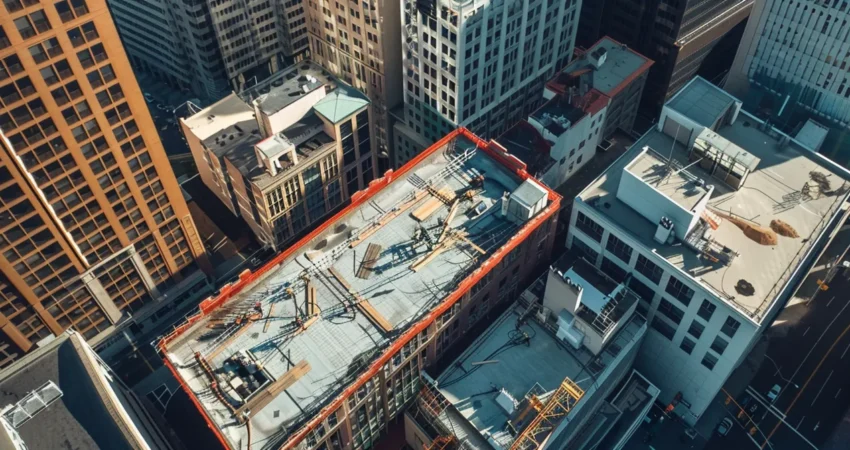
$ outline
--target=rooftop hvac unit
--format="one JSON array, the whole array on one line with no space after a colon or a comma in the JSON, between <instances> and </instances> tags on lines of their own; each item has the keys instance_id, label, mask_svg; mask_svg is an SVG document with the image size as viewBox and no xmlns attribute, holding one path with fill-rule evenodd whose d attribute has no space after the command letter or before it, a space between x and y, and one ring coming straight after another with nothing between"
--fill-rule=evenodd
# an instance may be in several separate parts
<instances>
[{"instance_id":1,"label":"rooftop hvac unit","mask_svg":"<svg viewBox=\"0 0 850 450\"><path fill-rule=\"evenodd\" d=\"M672 243L674 236L674 223L670 219L666 217L662 217L659 222L654 237L655 241L661 244L668 244Z\"/></svg>"}]
</instances>

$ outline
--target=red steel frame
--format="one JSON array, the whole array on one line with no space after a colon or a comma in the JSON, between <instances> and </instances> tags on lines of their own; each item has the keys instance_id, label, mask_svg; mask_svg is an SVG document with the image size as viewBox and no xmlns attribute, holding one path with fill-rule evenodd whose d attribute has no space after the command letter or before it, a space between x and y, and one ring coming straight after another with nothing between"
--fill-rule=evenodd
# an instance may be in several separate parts
<instances>
[{"instance_id":1,"label":"red steel frame","mask_svg":"<svg viewBox=\"0 0 850 450\"><path fill-rule=\"evenodd\" d=\"M164 356L163 361L202 415L224 449L230 449L227 440L167 357L169 343L237 294L244 288L292 256L304 246L331 226L369 200L385 187L402 177L420 163L458 137L464 137L472 141L478 148L509 169L523 181L532 177L527 173L525 163L507 153L503 147L493 141L487 143L465 128L458 128L441 139L396 171L390 170L381 178L372 181L367 188L352 195L350 204L253 273L247 269L240 273L238 281L223 286L216 297L210 297L201 302L198 313L160 340L158 348ZM286 441L280 449L292 449L360 387L377 373L386 362L405 345L451 307L476 283L495 266L499 264L506 255L529 237L531 233L557 213L560 208L561 196L541 183L542 187L547 190L550 203L542 212L523 226L518 233L483 263L429 314L414 325L392 343L370 367L329 404L324 407L306 424Z\"/></svg>"}]
</instances>

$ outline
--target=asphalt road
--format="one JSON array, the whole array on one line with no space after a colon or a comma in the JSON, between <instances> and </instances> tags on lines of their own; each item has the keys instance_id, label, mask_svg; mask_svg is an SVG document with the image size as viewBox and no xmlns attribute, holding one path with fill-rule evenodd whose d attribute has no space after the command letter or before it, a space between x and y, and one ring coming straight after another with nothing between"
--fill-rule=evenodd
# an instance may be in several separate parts
<instances>
[{"instance_id":1,"label":"asphalt road","mask_svg":"<svg viewBox=\"0 0 850 450\"><path fill-rule=\"evenodd\" d=\"M758 448L781 450L800 450L821 448L850 406L850 343L850 282L844 270L839 270L829 284L829 290L819 292L809 305L799 304L789 307L797 309L799 320L794 320L784 335L771 337L765 359L745 392L726 406L737 425L726 437L714 436L707 445L707 449ZM767 394L776 384L780 387L780 394L773 401ZM815 277L823 277L826 271L822 270ZM738 417L742 406L747 412ZM836 245L846 246L843 238Z\"/></svg>"}]
</instances>

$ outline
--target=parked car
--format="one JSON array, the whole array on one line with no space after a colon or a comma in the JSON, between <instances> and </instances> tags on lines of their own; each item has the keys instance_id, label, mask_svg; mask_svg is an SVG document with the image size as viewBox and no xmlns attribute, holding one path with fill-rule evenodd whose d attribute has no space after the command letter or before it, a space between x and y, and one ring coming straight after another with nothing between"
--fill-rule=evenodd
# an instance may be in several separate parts
<instances>
[{"instance_id":1,"label":"parked car","mask_svg":"<svg viewBox=\"0 0 850 450\"><path fill-rule=\"evenodd\" d=\"M781 388L779 384L775 384L770 390L767 394L767 398L769 399L771 403L774 402L779 395L781 390Z\"/></svg>"},{"instance_id":2,"label":"parked car","mask_svg":"<svg viewBox=\"0 0 850 450\"><path fill-rule=\"evenodd\" d=\"M725 417L720 423L717 428L717 433L722 436L726 436L729 432L733 425L731 418Z\"/></svg>"}]
</instances>

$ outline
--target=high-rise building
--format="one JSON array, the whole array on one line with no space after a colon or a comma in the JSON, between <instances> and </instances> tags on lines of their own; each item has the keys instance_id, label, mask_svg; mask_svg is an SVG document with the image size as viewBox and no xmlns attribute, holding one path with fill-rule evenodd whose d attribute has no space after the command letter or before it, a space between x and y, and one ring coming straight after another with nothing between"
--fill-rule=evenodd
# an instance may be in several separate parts
<instances>
[{"instance_id":1,"label":"high-rise building","mask_svg":"<svg viewBox=\"0 0 850 450\"><path fill-rule=\"evenodd\" d=\"M547 82L543 96L546 102L531 114L498 137L498 141L512 154L526 163L531 174L553 188L558 187L574 174L595 155L597 148L617 130L631 132L636 116L642 93L652 61L606 36L586 51L576 51L577 57L551 80Z\"/></svg>"},{"instance_id":2,"label":"high-rise building","mask_svg":"<svg viewBox=\"0 0 850 450\"><path fill-rule=\"evenodd\" d=\"M691 425L703 414L734 369L741 364L791 296L825 244L844 220L850 182L846 171L741 109L741 102L701 77L695 78L664 106L660 121L576 198L572 208L567 245L616 281L623 281L642 298L636 308L651 324L635 366L662 390L659 399L670 405Z\"/></svg>"},{"instance_id":3,"label":"high-rise building","mask_svg":"<svg viewBox=\"0 0 850 450\"><path fill-rule=\"evenodd\" d=\"M527 2L492 1L473 5L452 0L405 1L403 14L404 100L403 118L394 130L394 165L399 166L450 130L462 126L485 138L495 138L541 105L544 84L572 58L581 1L534 0Z\"/></svg>"},{"instance_id":4,"label":"high-rise building","mask_svg":"<svg viewBox=\"0 0 850 450\"><path fill-rule=\"evenodd\" d=\"M440 373L423 377L423 390L405 414L405 437L411 448L437 449L439 440L454 440L446 449L517 450L598 448L620 450L638 428L660 391L632 367L647 330L646 319L635 312L639 297L622 283L615 282L588 263L567 253L520 296L519 301L492 322L471 345Z\"/></svg>"},{"instance_id":5,"label":"high-rise building","mask_svg":"<svg viewBox=\"0 0 850 450\"><path fill-rule=\"evenodd\" d=\"M654 119L668 99L696 75L706 57L729 31L746 19L752 7L753 0L596 0L583 2L579 24L578 45L588 47L605 35L625 44L655 61L647 81L642 103L642 110L645 115Z\"/></svg>"},{"instance_id":6,"label":"high-rise building","mask_svg":"<svg viewBox=\"0 0 850 450\"><path fill-rule=\"evenodd\" d=\"M822 146L832 150L839 145L830 138L822 135L845 133L850 126L850 90L848 68L850 64L850 40L846 23L850 18L850 5L845 1L818 1L796 2L783 0L771 1L756 0L752 13L726 83L725 88L744 101L744 108L806 142L806 131L826 127L818 134L824 136L810 143L810 147L817 152ZM847 140L841 147L846 151Z\"/></svg>"},{"instance_id":7,"label":"high-rise building","mask_svg":"<svg viewBox=\"0 0 850 450\"><path fill-rule=\"evenodd\" d=\"M32 349L42 339L72 328L94 344L153 312L199 295L208 282L199 267L207 263L203 248L107 8L104 0L45 2L9 0L0 19L0 204L0 365L5 365Z\"/></svg>"},{"instance_id":8,"label":"high-rise building","mask_svg":"<svg viewBox=\"0 0 850 450\"><path fill-rule=\"evenodd\" d=\"M78 333L68 330L0 372L0 404L3 412L0 418L0 448L7 450L65 449L166 450L178 448L158 426L138 398L110 369Z\"/></svg>"},{"instance_id":9,"label":"high-rise building","mask_svg":"<svg viewBox=\"0 0 850 450\"><path fill-rule=\"evenodd\" d=\"M279 249L323 221L326 215L348 201L354 193L365 188L377 175L370 131L369 102L365 95L327 74L325 70L309 61L303 61L240 94L232 94L180 122L201 178L209 189L217 195L233 214L242 217L260 241L273 248Z\"/></svg>"},{"instance_id":10,"label":"high-rise building","mask_svg":"<svg viewBox=\"0 0 850 450\"><path fill-rule=\"evenodd\" d=\"M225 448L236 449L261 443L270 448L319 448L352 449L370 448L419 391L421 369L458 354L451 349L479 322L483 323L515 299L549 261L561 197L530 178L523 164L462 128L446 136L406 165L372 182L367 190L356 193L351 204L255 272L243 272L238 281L222 289L221 294L201 304L201 312L160 342L166 363Z\"/></svg>"},{"instance_id":11,"label":"high-rise building","mask_svg":"<svg viewBox=\"0 0 850 450\"><path fill-rule=\"evenodd\" d=\"M237 1L167 0L108 0L109 5L121 35L122 41L134 67L152 75L178 88L189 90L208 101L214 101L263 79L307 54L309 44L306 34L306 20L302 3L294 0L277 2L241 0Z\"/></svg>"},{"instance_id":12,"label":"high-rise building","mask_svg":"<svg viewBox=\"0 0 850 450\"><path fill-rule=\"evenodd\" d=\"M400 4L399 0L369 0L343 3L331 0L307 1L304 6L307 10L307 29L310 42L311 58L331 73L367 95L372 104L374 125L372 132L382 165L386 167L384 160L390 150L389 137L391 126L389 110L402 102L402 86L401 43L399 38L402 34Z\"/></svg>"}]
</instances>

